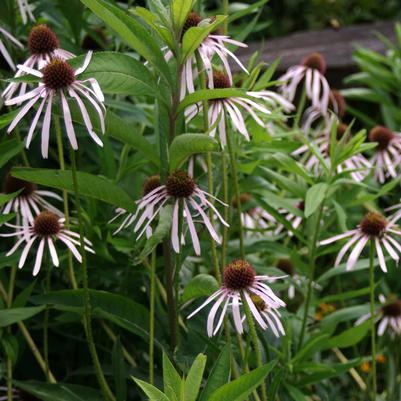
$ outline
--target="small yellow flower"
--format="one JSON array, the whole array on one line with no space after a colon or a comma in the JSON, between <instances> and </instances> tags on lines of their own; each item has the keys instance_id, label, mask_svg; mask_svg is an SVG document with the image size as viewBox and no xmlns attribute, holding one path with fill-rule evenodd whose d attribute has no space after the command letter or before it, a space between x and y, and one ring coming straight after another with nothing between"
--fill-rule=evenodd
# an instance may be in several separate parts
<instances>
[{"instance_id":1,"label":"small yellow flower","mask_svg":"<svg viewBox=\"0 0 401 401\"><path fill-rule=\"evenodd\" d=\"M378 356L377 354L376 361L379 363L383 364L386 362L386 358L385 355L381 354L379 354Z\"/></svg>"},{"instance_id":2,"label":"small yellow flower","mask_svg":"<svg viewBox=\"0 0 401 401\"><path fill-rule=\"evenodd\" d=\"M366 361L362 363L360 367L361 371L365 373L369 373L370 369L370 363Z\"/></svg>"}]
</instances>

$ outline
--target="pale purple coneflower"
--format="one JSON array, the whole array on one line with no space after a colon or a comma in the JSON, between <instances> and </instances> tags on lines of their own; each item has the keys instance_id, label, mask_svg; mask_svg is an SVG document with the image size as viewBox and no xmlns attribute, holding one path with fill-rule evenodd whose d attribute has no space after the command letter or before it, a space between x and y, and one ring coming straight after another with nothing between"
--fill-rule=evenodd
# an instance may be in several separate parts
<instances>
[{"instance_id":1,"label":"pale purple coneflower","mask_svg":"<svg viewBox=\"0 0 401 401\"><path fill-rule=\"evenodd\" d=\"M388 328L392 331L390 333L392 336L397 335L401 335L401 300L390 298L387 301L383 294L379 295L379 299L382 305L381 308L376 311L375 317L375 321L379 322L378 326L377 331L378 336L382 336ZM360 317L355 323L355 325L359 325L371 318L371 314L370 312Z\"/></svg>"},{"instance_id":2,"label":"pale purple coneflower","mask_svg":"<svg viewBox=\"0 0 401 401\"><path fill-rule=\"evenodd\" d=\"M76 246L80 246L80 238L79 234L69 230L64 225L65 219L49 211L45 211L36 216L32 224L19 226L15 225L9 225L17 230L12 233L0 234L0 237L20 237L10 251L7 252L6 256L10 256L24 243L23 249L19 260L18 267L22 268L26 261L28 255L35 241L39 241L39 245L36 251L36 256L33 271L33 276L36 276L40 270L44 254L46 245L50 254L54 266L59 266L59 260L54 242L58 240L65 244L80 263L82 262L82 257ZM92 244L88 239L84 238L85 249L93 254Z\"/></svg>"},{"instance_id":3,"label":"pale purple coneflower","mask_svg":"<svg viewBox=\"0 0 401 401\"><path fill-rule=\"evenodd\" d=\"M24 67L31 68L40 70L54 58L58 58L64 60L74 57L74 54L60 48L59 40L54 32L46 25L42 24L32 28L28 38L28 47L30 54L29 58L21 65ZM6 88L3 93L3 97L6 99L10 99L19 88L19 96L23 95L26 91L28 84L25 82L11 82ZM15 78L21 77L31 72L23 68L18 68Z\"/></svg>"},{"instance_id":4,"label":"pale purple coneflower","mask_svg":"<svg viewBox=\"0 0 401 401\"><path fill-rule=\"evenodd\" d=\"M388 272L383 251L383 247L394 261L397 263L399 262L399 253L401 253L401 245L392 236L401 236L401 232L393 219L389 221L382 215L376 212L368 212L357 227L357 228L321 241L319 245L326 245L348 237L348 240L339 252L335 261L335 266L339 265L347 251L353 248L347 261L346 270L351 270L355 265L367 243L371 241L371 246L374 244L380 267L384 272Z\"/></svg>"},{"instance_id":5,"label":"pale purple coneflower","mask_svg":"<svg viewBox=\"0 0 401 401\"><path fill-rule=\"evenodd\" d=\"M280 86L280 91L290 102L294 101L298 86L305 80L305 92L307 97L311 102L313 107L319 110L322 114L326 114L328 109L330 98L330 87L324 75L326 70L326 63L323 57L320 53L312 53L304 58L300 65L290 67L284 75L278 79L283 82Z\"/></svg>"},{"instance_id":6,"label":"pale purple coneflower","mask_svg":"<svg viewBox=\"0 0 401 401\"><path fill-rule=\"evenodd\" d=\"M272 277L265 275L258 276L252 266L246 260L236 260L225 267L222 287L208 298L205 302L188 316L188 320L213 301L215 302L209 313L207 321L207 332L209 337L215 336L221 327L229 307L232 311L234 325L238 333L243 334L243 317L241 316L242 296L247 303L253 316L262 329L270 328L277 337L285 334L283 326L280 320L280 313L278 309L286 305L280 298L276 296L272 290L266 283L273 282L281 277ZM218 310L222 305L222 310L215 326L215 320Z\"/></svg>"},{"instance_id":7,"label":"pale purple coneflower","mask_svg":"<svg viewBox=\"0 0 401 401\"><path fill-rule=\"evenodd\" d=\"M32 12L32 7L29 5L28 0L17 0L17 2L22 19L24 25L25 24L29 21L27 20L34 21L35 21L35 18Z\"/></svg>"},{"instance_id":8,"label":"pale purple coneflower","mask_svg":"<svg viewBox=\"0 0 401 401\"><path fill-rule=\"evenodd\" d=\"M369 140L372 142L377 142L377 147L373 150L374 154L370 161L374 169L374 178L381 183L385 182L387 178L398 178L397 170L400 164L401 140L401 133L395 133L388 128L383 126L376 126L369 131Z\"/></svg>"},{"instance_id":9,"label":"pale purple coneflower","mask_svg":"<svg viewBox=\"0 0 401 401\"><path fill-rule=\"evenodd\" d=\"M286 209L279 209L279 213L286 217L285 218L291 225L294 231L295 231L299 228L303 221L303 216L301 216L290 211ZM305 208L305 200L301 200L296 203L295 207L302 213L304 212ZM281 223L276 222L279 223L273 233L276 235L280 234L285 228L285 226ZM290 229L287 234L289 237L293 236L293 233Z\"/></svg>"},{"instance_id":10,"label":"pale purple coneflower","mask_svg":"<svg viewBox=\"0 0 401 401\"><path fill-rule=\"evenodd\" d=\"M182 242L179 237L179 211L181 205L184 220L186 221L195 253L200 256L201 251L200 244L193 217L199 216L201 220L214 240L220 244L221 240L207 214L204 209L211 209L223 225L228 226L228 225L212 203L206 198L210 197L227 206L212 195L200 189L192 177L190 177L186 171L176 171L169 175L165 184L157 187L145 196L137 201L138 206L136 214L137 220L134 230L135 233L139 233L137 237L139 239L147 229L158 214L163 206L169 201L173 201L173 211L171 233L171 240L173 248L176 253L180 253L180 245Z\"/></svg>"},{"instance_id":11,"label":"pale purple coneflower","mask_svg":"<svg viewBox=\"0 0 401 401\"><path fill-rule=\"evenodd\" d=\"M1 210L2 214L16 213L17 217L17 226L20 220L19 217L22 217L22 221L32 223L34 220L36 215L40 214L42 210L48 210L62 217L63 213L58 209L48 202L46 198L62 201L62 198L57 194L51 191L43 190L39 190L35 184L30 182L13 177L9 172L5 178L3 189L3 193L10 194L21 191L17 196L6 203Z\"/></svg>"},{"instance_id":12,"label":"pale purple coneflower","mask_svg":"<svg viewBox=\"0 0 401 401\"><path fill-rule=\"evenodd\" d=\"M0 54L3 56L7 63L11 68L11 69L15 70L15 65L6 47L1 39L0 40ZM2 35L11 42L18 47L22 49L23 47L22 43L21 43L13 36L4 29L0 27L0 34Z\"/></svg>"},{"instance_id":13,"label":"pale purple coneflower","mask_svg":"<svg viewBox=\"0 0 401 401\"><path fill-rule=\"evenodd\" d=\"M257 111L267 115L271 115L273 109L281 108L285 111L293 110L294 106L281 96L274 92L268 90L256 92L252 91L244 92L244 97L231 97L209 100L208 119L209 127L213 127L208 135L214 137L218 131L222 146L226 146L226 132L227 130L225 116L229 118L234 128L249 141L250 137L245 121L246 118L241 110L242 109L253 118L258 125L266 128L266 124L257 114ZM232 87L230 79L225 73L215 70L214 69L213 74L214 88L219 89L223 89ZM198 103L188 107L185 112L186 120L188 122L194 118L202 109L202 104ZM269 108L259 103L261 101L268 103Z\"/></svg>"},{"instance_id":14,"label":"pale purple coneflower","mask_svg":"<svg viewBox=\"0 0 401 401\"><path fill-rule=\"evenodd\" d=\"M5 102L6 105L14 105L22 102L27 101L8 128L7 132L10 133L20 121L36 103L40 103L35 115L31 123L26 142L26 147L29 148L34 132L46 104L46 109L41 134L41 144L42 156L47 159L48 155L49 140L53 100L58 94L60 97L64 122L68 138L72 148L76 150L78 145L73 124L69 104L68 106L67 94L77 103L87 130L92 139L100 146L103 146L102 141L94 131L92 123L86 106L83 99L89 101L98 114L102 133L106 132L104 119L105 109L103 104L104 98L103 94L98 83L93 77L82 81L77 78L87 67L90 63L92 52L88 52L82 67L74 70L67 61L55 58L44 67L42 71L35 70L31 68L20 66L25 71L42 79L38 87L23 95L10 99ZM92 88L87 85L89 83Z\"/></svg>"},{"instance_id":15,"label":"pale purple coneflower","mask_svg":"<svg viewBox=\"0 0 401 401\"><path fill-rule=\"evenodd\" d=\"M241 69L248 73L248 71L237 57L225 46L230 45L234 45L238 47L247 47L247 45L239 41L233 40L229 36L220 34L217 32L212 32L204 39L196 50L204 66L208 77L208 88L214 89L212 61L215 55L221 62L231 84L232 84L232 74L230 66L228 62L228 58L233 59ZM192 54L184 64L181 76L181 89L180 98L183 99L186 93L191 93L195 92L194 77L197 73L196 65L196 56ZM203 19L198 13L192 12L188 16L182 30L182 36L191 28L206 24L212 22L213 18ZM173 58L173 52L167 51L165 57L167 61ZM167 50L166 47L161 50Z\"/></svg>"},{"instance_id":16,"label":"pale purple coneflower","mask_svg":"<svg viewBox=\"0 0 401 401\"><path fill-rule=\"evenodd\" d=\"M117 208L115 211L116 215L108 222L110 223L120 218L120 217L124 217L118 228L113 232L113 236L117 234L124 229L130 227L137 218L140 208L137 209L136 213L128 213L125 209L121 208ZM147 178L143 185L142 197L146 197L150 193L161 185L160 175L155 175ZM153 230L151 225L148 225L145 231L146 233L146 237L149 238L152 234ZM154 207L153 205L149 205L149 216L153 215Z\"/></svg>"},{"instance_id":17,"label":"pale purple coneflower","mask_svg":"<svg viewBox=\"0 0 401 401\"><path fill-rule=\"evenodd\" d=\"M361 182L369 175L372 166L369 161L361 154L355 154L350 157L337 166L336 170L339 174L343 172L349 172L352 179L357 182ZM306 155L306 157L303 161L304 166L310 171L314 172L315 175L321 174L322 170L321 162L306 144L301 146L291 154L294 156L299 156ZM313 141L322 155L327 167L330 167L330 157L329 153L330 147L330 132L324 132ZM347 131L347 125L340 123L337 127L336 141L339 141Z\"/></svg>"}]
</instances>

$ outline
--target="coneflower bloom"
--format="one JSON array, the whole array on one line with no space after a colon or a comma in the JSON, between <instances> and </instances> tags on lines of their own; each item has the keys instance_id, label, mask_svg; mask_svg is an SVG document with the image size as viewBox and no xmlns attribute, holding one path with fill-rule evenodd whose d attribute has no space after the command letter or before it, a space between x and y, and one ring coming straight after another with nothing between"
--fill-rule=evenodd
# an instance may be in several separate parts
<instances>
[{"instance_id":1,"label":"coneflower bloom","mask_svg":"<svg viewBox=\"0 0 401 401\"><path fill-rule=\"evenodd\" d=\"M232 84L232 75L230 66L228 62L228 58L233 59L241 69L248 73L246 69L240 61L225 45L234 45L238 47L247 47L247 45L239 41L233 40L229 36L220 34L217 32L212 32L203 40L196 51L199 55L208 76L208 87L213 90L213 72L212 61L215 55L220 60L231 84ZM186 93L192 93L195 91L194 84L194 74L197 74L195 66L196 64L196 57L193 55L184 63L181 78L181 92L180 97L182 100ZM191 27L196 27L202 24L207 24L213 21L213 18L202 19L200 15L192 11L188 16L182 31L182 37ZM167 51L165 57L167 61L173 58L173 52ZM167 47L162 49L167 50Z\"/></svg>"},{"instance_id":2,"label":"coneflower bloom","mask_svg":"<svg viewBox=\"0 0 401 401\"><path fill-rule=\"evenodd\" d=\"M116 215L108 222L110 223L118 219L124 215L124 218L117 230L113 232L113 236L117 234L122 230L129 227L137 218L140 208L137 209L136 213L128 213L125 209L121 208L117 208L115 211ZM161 185L160 175L155 175L147 178L143 185L143 189L142 196L145 197L150 193ZM146 237L149 238L152 234L152 228L149 224L146 229ZM148 210L150 216L153 215L154 210L154 206L150 205Z\"/></svg>"},{"instance_id":3,"label":"coneflower bloom","mask_svg":"<svg viewBox=\"0 0 401 401\"><path fill-rule=\"evenodd\" d=\"M234 325L238 333L243 334L243 319L241 311L242 301L242 295L248 304L253 316L262 329L270 328L276 336L284 335L284 329L280 320L280 313L278 309L286 305L280 298L276 296L272 290L266 283L272 282L283 277L257 276L253 267L246 260L236 260L225 267L222 287L208 298L205 302L188 316L188 319L192 317L214 300L214 304L210 310L207 321L207 332L209 337L214 336L220 329L229 308L232 310ZM215 319L220 307L223 307L216 325Z\"/></svg>"},{"instance_id":4,"label":"coneflower bloom","mask_svg":"<svg viewBox=\"0 0 401 401\"><path fill-rule=\"evenodd\" d=\"M171 233L171 240L173 248L176 253L180 252L179 225L179 214L180 204L182 207L184 220L186 221L195 253L200 256L201 251L200 244L193 217L199 216L201 220L214 240L220 244L221 239L216 232L205 210L210 208L223 225L228 226L228 225L214 206L207 198L210 197L227 206L212 195L200 189L194 180L184 171L176 171L168 177L165 184L158 186L138 201L137 217L138 217L134 230L135 233L139 232L138 239L142 236L162 208L167 202L172 201L173 205L173 211Z\"/></svg>"},{"instance_id":5,"label":"coneflower bloom","mask_svg":"<svg viewBox=\"0 0 401 401\"><path fill-rule=\"evenodd\" d=\"M326 63L323 57L320 53L312 53L303 59L300 65L290 67L284 75L278 79L283 82L280 86L280 91L286 99L293 103L299 85L305 80L305 90L307 98L311 101L313 107L325 115L327 113L330 97L330 87L324 75L326 71Z\"/></svg>"},{"instance_id":6,"label":"coneflower bloom","mask_svg":"<svg viewBox=\"0 0 401 401\"><path fill-rule=\"evenodd\" d=\"M401 231L398 226L394 223L394 220L389 221L383 216L376 212L368 212L357 227L357 228L321 241L319 245L326 245L345 238L349 238L338 254L335 262L335 266L339 265L347 251L353 248L347 261L346 270L352 270L366 244L371 240L375 247L381 269L387 273L387 268L383 251L383 246L394 262L399 263L399 253L401 253L401 245L392 237L401 236Z\"/></svg>"},{"instance_id":7,"label":"coneflower bloom","mask_svg":"<svg viewBox=\"0 0 401 401\"><path fill-rule=\"evenodd\" d=\"M15 65L6 47L1 39L0 40L0 53L4 58L10 67L14 70L15 70ZM2 35L11 42L15 45L22 49L23 45L13 36L4 29L0 27L0 34Z\"/></svg>"},{"instance_id":8,"label":"coneflower bloom","mask_svg":"<svg viewBox=\"0 0 401 401\"><path fill-rule=\"evenodd\" d=\"M32 224L20 226L9 225L17 230L14 233L0 234L0 237L20 237L10 251L5 255L10 257L23 243L24 245L18 265L19 269L23 267L35 241L40 243L36 252L36 256L33 271L33 277L39 273L41 266L46 245L47 246L54 266L59 266L59 260L54 242L58 240L62 242L67 246L78 261L82 263L82 257L76 246L80 246L79 234L69 230L64 225L65 219L49 211L45 211L36 216ZM85 249L90 252L94 253L91 242L85 238Z\"/></svg>"},{"instance_id":9,"label":"coneflower bloom","mask_svg":"<svg viewBox=\"0 0 401 401\"><path fill-rule=\"evenodd\" d=\"M32 223L36 215L40 214L42 210L48 210L60 216L64 215L61 211L48 202L45 198L55 199L62 202L62 198L54 192L45 190L38 190L36 184L13 177L8 173L5 178L3 189L4 194L10 194L21 191L16 197L8 201L4 206L1 211L2 214L7 214L14 211L17 215L17 223L19 220L19 216L21 216L23 220Z\"/></svg>"},{"instance_id":10,"label":"coneflower bloom","mask_svg":"<svg viewBox=\"0 0 401 401\"><path fill-rule=\"evenodd\" d=\"M350 157L337 166L336 171L340 173L349 171L352 179L357 182L363 181L370 172L371 166L370 162L361 154L355 154ZM306 155L306 159L304 160L304 164L307 169L314 172L318 176L322 171L321 161L313 154L307 145L303 145L291 154L294 156ZM314 141L323 157L328 168L330 165L330 157L329 153L330 145L330 132L320 134ZM347 125L340 123L337 127L337 133L336 138L338 142L341 139L347 131Z\"/></svg>"},{"instance_id":11,"label":"coneflower bloom","mask_svg":"<svg viewBox=\"0 0 401 401\"><path fill-rule=\"evenodd\" d=\"M400 162L401 142L401 133L395 133L388 128L383 126L376 126L369 131L369 140L372 142L377 142L377 147L373 150L374 154L370 161L374 169L374 178L381 183L384 183L386 179L390 177L395 178L398 176L397 171Z\"/></svg>"},{"instance_id":12,"label":"coneflower bloom","mask_svg":"<svg viewBox=\"0 0 401 401\"><path fill-rule=\"evenodd\" d=\"M275 218L262 208L259 206L252 207L248 207L252 200L252 196L247 193L240 193L240 202L242 207L241 212L241 217L242 225L244 229L250 232L262 232L264 233L272 227L276 222ZM236 199L233 199L232 204L235 209L237 205Z\"/></svg>"},{"instance_id":13,"label":"coneflower bloom","mask_svg":"<svg viewBox=\"0 0 401 401\"><path fill-rule=\"evenodd\" d=\"M214 127L210 132L210 136L214 137L217 131L219 132L220 142L224 147L226 144L226 126L225 115L229 118L234 128L249 141L250 136L245 123L245 119L241 109L242 109L253 118L258 125L266 128L266 123L257 115L257 111L267 115L271 115L273 109L281 108L287 111L293 110L294 106L277 93L270 91L261 91L257 92L249 91L244 93L244 97L232 97L210 100L209 102L208 119L209 127ZM213 74L214 88L219 89L231 88L232 84L227 74L215 70ZM185 113L187 122L193 119L202 109L202 104L198 103L188 107ZM269 107L259 104L260 100L266 102Z\"/></svg>"},{"instance_id":14,"label":"coneflower bloom","mask_svg":"<svg viewBox=\"0 0 401 401\"><path fill-rule=\"evenodd\" d=\"M31 10L31 6L29 5L28 0L17 0L17 2L22 19L24 25L25 24L29 21L27 20L35 21L35 18Z\"/></svg>"},{"instance_id":15,"label":"coneflower bloom","mask_svg":"<svg viewBox=\"0 0 401 401\"><path fill-rule=\"evenodd\" d=\"M42 156L47 159L48 155L49 140L53 101L56 95L60 96L64 122L69 142L75 151L78 147L70 110L67 99L67 94L77 103L88 132L91 137L99 146L103 146L103 143L94 131L90 117L85 104L82 99L88 100L99 115L101 130L103 134L105 131L104 117L105 109L103 104L104 98L103 94L98 83L93 77L82 81L77 78L87 67L90 63L92 52L89 52L86 57L83 66L75 70L64 60L57 58L52 59L41 71L36 70L23 66L18 66L23 70L42 79L38 87L23 95L10 99L5 102L6 105L14 105L26 101L26 103L21 109L8 128L7 132L10 133L34 105L38 103L39 105L34 118L31 123L26 142L26 147L29 148L34 132L45 106L45 114L41 134L41 144Z\"/></svg>"},{"instance_id":16,"label":"coneflower bloom","mask_svg":"<svg viewBox=\"0 0 401 401\"><path fill-rule=\"evenodd\" d=\"M24 67L33 68L40 70L49 62L54 58L58 58L64 60L74 57L74 54L60 48L59 40L54 32L47 26L42 24L34 27L31 31L28 38L28 48L31 56L22 64ZM16 91L20 88L19 95L23 95L26 91L27 83L21 82L11 82L6 88L3 93L3 97L7 99L11 98ZM19 68L15 76L15 79L32 72L27 71L23 68Z\"/></svg>"},{"instance_id":17,"label":"coneflower bloom","mask_svg":"<svg viewBox=\"0 0 401 401\"><path fill-rule=\"evenodd\" d=\"M385 332L387 328L391 330L391 335L401 335L401 300L397 299L391 299L387 300L383 295L379 295L379 299L382 305L380 309L377 310L375 316L375 320L379 322L377 333L381 337ZM371 318L371 314L370 312L360 317L355 323L355 325L359 325Z\"/></svg>"}]
</instances>

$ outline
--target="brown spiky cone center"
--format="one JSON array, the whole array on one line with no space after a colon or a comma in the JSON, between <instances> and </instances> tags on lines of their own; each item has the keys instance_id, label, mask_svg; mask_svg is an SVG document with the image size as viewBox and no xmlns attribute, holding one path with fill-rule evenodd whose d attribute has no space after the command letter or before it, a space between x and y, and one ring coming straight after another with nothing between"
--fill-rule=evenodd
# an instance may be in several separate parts
<instances>
[{"instance_id":1,"label":"brown spiky cone center","mask_svg":"<svg viewBox=\"0 0 401 401\"><path fill-rule=\"evenodd\" d=\"M314 69L318 71L323 75L325 74L326 70L326 62L324 58L320 53L316 52L310 54L303 59L302 64L303 65L308 68Z\"/></svg>"},{"instance_id":2,"label":"brown spiky cone center","mask_svg":"<svg viewBox=\"0 0 401 401\"><path fill-rule=\"evenodd\" d=\"M175 198L186 198L192 196L196 188L195 181L189 176L187 172L183 171L176 171L167 177L166 184L167 194Z\"/></svg>"},{"instance_id":3,"label":"brown spiky cone center","mask_svg":"<svg viewBox=\"0 0 401 401\"><path fill-rule=\"evenodd\" d=\"M254 269L247 261L243 260L236 260L231 263L225 267L223 277L224 284L227 289L236 291L245 289L253 285L255 279L256 273Z\"/></svg>"},{"instance_id":4,"label":"brown spiky cone center","mask_svg":"<svg viewBox=\"0 0 401 401\"><path fill-rule=\"evenodd\" d=\"M41 24L33 27L29 35L28 40L28 46L29 50L32 55L41 55L50 54L54 52L59 46L59 41L55 33L45 24Z\"/></svg>"},{"instance_id":5,"label":"brown spiky cone center","mask_svg":"<svg viewBox=\"0 0 401 401\"><path fill-rule=\"evenodd\" d=\"M363 234L367 235L371 237L381 237L385 231L388 223L386 219L380 213L374 212L368 212L362 220L360 224L360 228Z\"/></svg>"},{"instance_id":6,"label":"brown spiky cone center","mask_svg":"<svg viewBox=\"0 0 401 401\"><path fill-rule=\"evenodd\" d=\"M43 82L47 88L54 90L58 90L63 89L68 87L75 82L75 74L74 70L69 63L65 61L58 58L55 58L45 66L43 70Z\"/></svg>"},{"instance_id":7,"label":"brown spiky cone center","mask_svg":"<svg viewBox=\"0 0 401 401\"><path fill-rule=\"evenodd\" d=\"M372 128L369 133L369 140L372 142L376 142L378 143L377 148L377 150L383 150L387 149L390 143L394 138L395 136L393 132L389 128L382 126L377 126L373 128Z\"/></svg>"},{"instance_id":8,"label":"brown spiky cone center","mask_svg":"<svg viewBox=\"0 0 401 401\"><path fill-rule=\"evenodd\" d=\"M61 226L59 222L59 218L56 214L49 211L44 211L39 214L35 219L33 225L35 234L41 237L46 237L56 235L60 232Z\"/></svg>"}]
</instances>

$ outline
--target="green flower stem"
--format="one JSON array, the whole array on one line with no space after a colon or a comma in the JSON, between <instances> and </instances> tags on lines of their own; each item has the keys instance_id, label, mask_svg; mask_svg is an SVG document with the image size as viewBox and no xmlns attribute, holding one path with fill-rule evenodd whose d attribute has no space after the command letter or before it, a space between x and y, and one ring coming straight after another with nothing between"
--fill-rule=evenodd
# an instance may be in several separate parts
<instances>
[{"instance_id":1,"label":"green flower stem","mask_svg":"<svg viewBox=\"0 0 401 401\"><path fill-rule=\"evenodd\" d=\"M302 114L305 106L306 100L306 86L304 83L303 87L300 100L297 108L297 112L294 119L293 124L293 128L298 128L299 123L301 119Z\"/></svg>"},{"instance_id":2,"label":"green flower stem","mask_svg":"<svg viewBox=\"0 0 401 401\"><path fill-rule=\"evenodd\" d=\"M149 339L149 380L150 384L154 384L154 340L155 318L155 313L156 281L156 250L153 250L151 257L150 283L150 316Z\"/></svg>"},{"instance_id":3,"label":"green flower stem","mask_svg":"<svg viewBox=\"0 0 401 401\"><path fill-rule=\"evenodd\" d=\"M223 34L226 35L227 35L228 30L228 12L229 0L223 0L223 4L222 13L223 15L227 16L226 20L224 21L223 30Z\"/></svg>"},{"instance_id":4,"label":"green flower stem","mask_svg":"<svg viewBox=\"0 0 401 401\"><path fill-rule=\"evenodd\" d=\"M225 204L230 205L229 197L228 184L228 173L226 155L222 150L221 155L222 179L223 201ZM229 227L224 226L223 224L222 228L223 232L222 233L221 258L221 265L223 269L226 264L228 243ZM229 207L225 207L223 211L223 217L226 222L230 224L229 219L230 215L229 211L230 211Z\"/></svg>"},{"instance_id":5,"label":"green flower stem","mask_svg":"<svg viewBox=\"0 0 401 401\"><path fill-rule=\"evenodd\" d=\"M80 198L77 176L77 170L75 154L74 150L71 149L70 156L71 154L71 164L73 183L79 228L80 240L80 247L82 258L82 275L84 294L84 326L89 349L96 374L102 393L106 400L115 401L115 398L108 385L101 367L93 337L91 316L92 310L88 285L88 274L84 238L84 229L82 221Z\"/></svg>"},{"instance_id":6,"label":"green flower stem","mask_svg":"<svg viewBox=\"0 0 401 401\"><path fill-rule=\"evenodd\" d=\"M251 339L253 343L256 356L257 367L263 366L261 350L256 330L254 321L248 304L243 294L241 294L242 302L245 313ZM267 401L267 395L265 383L263 382L261 386L262 401Z\"/></svg>"},{"instance_id":7,"label":"green flower stem","mask_svg":"<svg viewBox=\"0 0 401 401\"><path fill-rule=\"evenodd\" d=\"M56 134L58 152L58 156L60 168L60 170L65 171L65 163L63 147L62 138L62 133L59 116L54 118L54 123ZM68 274L71 285L73 289L78 289L77 281L75 275L72 254L70 250L67 251L68 267ZM68 194L66 190L62 190L63 198L64 210L65 224L68 230L70 227L70 217L68 199Z\"/></svg>"},{"instance_id":8,"label":"green flower stem","mask_svg":"<svg viewBox=\"0 0 401 401\"><path fill-rule=\"evenodd\" d=\"M49 317L50 311L47 304L44 312L43 335L43 351L45 363L47 381L49 382L49 374L50 370L49 363L49 358L48 333ZM50 291L51 281L51 270L50 265L47 259L46 254L44 258L44 263L46 266L45 292L46 295Z\"/></svg>"},{"instance_id":9,"label":"green flower stem","mask_svg":"<svg viewBox=\"0 0 401 401\"><path fill-rule=\"evenodd\" d=\"M304 314L302 322L300 337L298 348L299 350L302 346L305 334L308 316L313 289L313 282L315 274L316 262L316 257L317 241L320 229L320 223L322 215L324 203L322 203L319 208L315 228L313 232L312 239L310 245L309 260L310 270L310 274L308 280L308 285L307 292L304 309Z\"/></svg>"},{"instance_id":10,"label":"green flower stem","mask_svg":"<svg viewBox=\"0 0 401 401\"><path fill-rule=\"evenodd\" d=\"M372 394L372 401L376 401L377 389L377 384L376 361L376 356L377 352L376 347L376 340L375 317L375 287L374 264L375 248L374 243L374 239L370 239L370 257L369 270L370 292L370 312L371 316L370 320L371 326L371 346L372 368L371 374L372 378L372 386L371 390Z\"/></svg>"},{"instance_id":11,"label":"green flower stem","mask_svg":"<svg viewBox=\"0 0 401 401\"><path fill-rule=\"evenodd\" d=\"M7 401L13 401L13 388L12 384L13 376L13 366L11 358L7 356L6 366L7 374ZM16 265L13 265L11 269L10 276L9 284L8 295L6 303L7 304L7 308L11 308L13 300L14 289L15 285L16 269ZM8 328L8 334L11 335L11 324Z\"/></svg>"},{"instance_id":12,"label":"green flower stem","mask_svg":"<svg viewBox=\"0 0 401 401\"><path fill-rule=\"evenodd\" d=\"M19 328L22 333L25 340L27 344L38 363L40 367L44 373L46 372L44 359L25 325L22 321L17 323ZM4 287L3 283L0 280L0 292L6 304L8 304L10 298L7 292ZM49 372L49 382L52 383L57 383L57 382L52 372Z\"/></svg>"},{"instance_id":13,"label":"green flower stem","mask_svg":"<svg viewBox=\"0 0 401 401\"><path fill-rule=\"evenodd\" d=\"M234 194L236 206L237 220L239 236L240 254L242 259L245 259L244 236L244 232L242 224L241 213L241 206L240 193L236 161L236 157L232 142L232 140L229 131L226 135L227 141L227 147L230 159L231 171Z\"/></svg>"}]
</instances>

